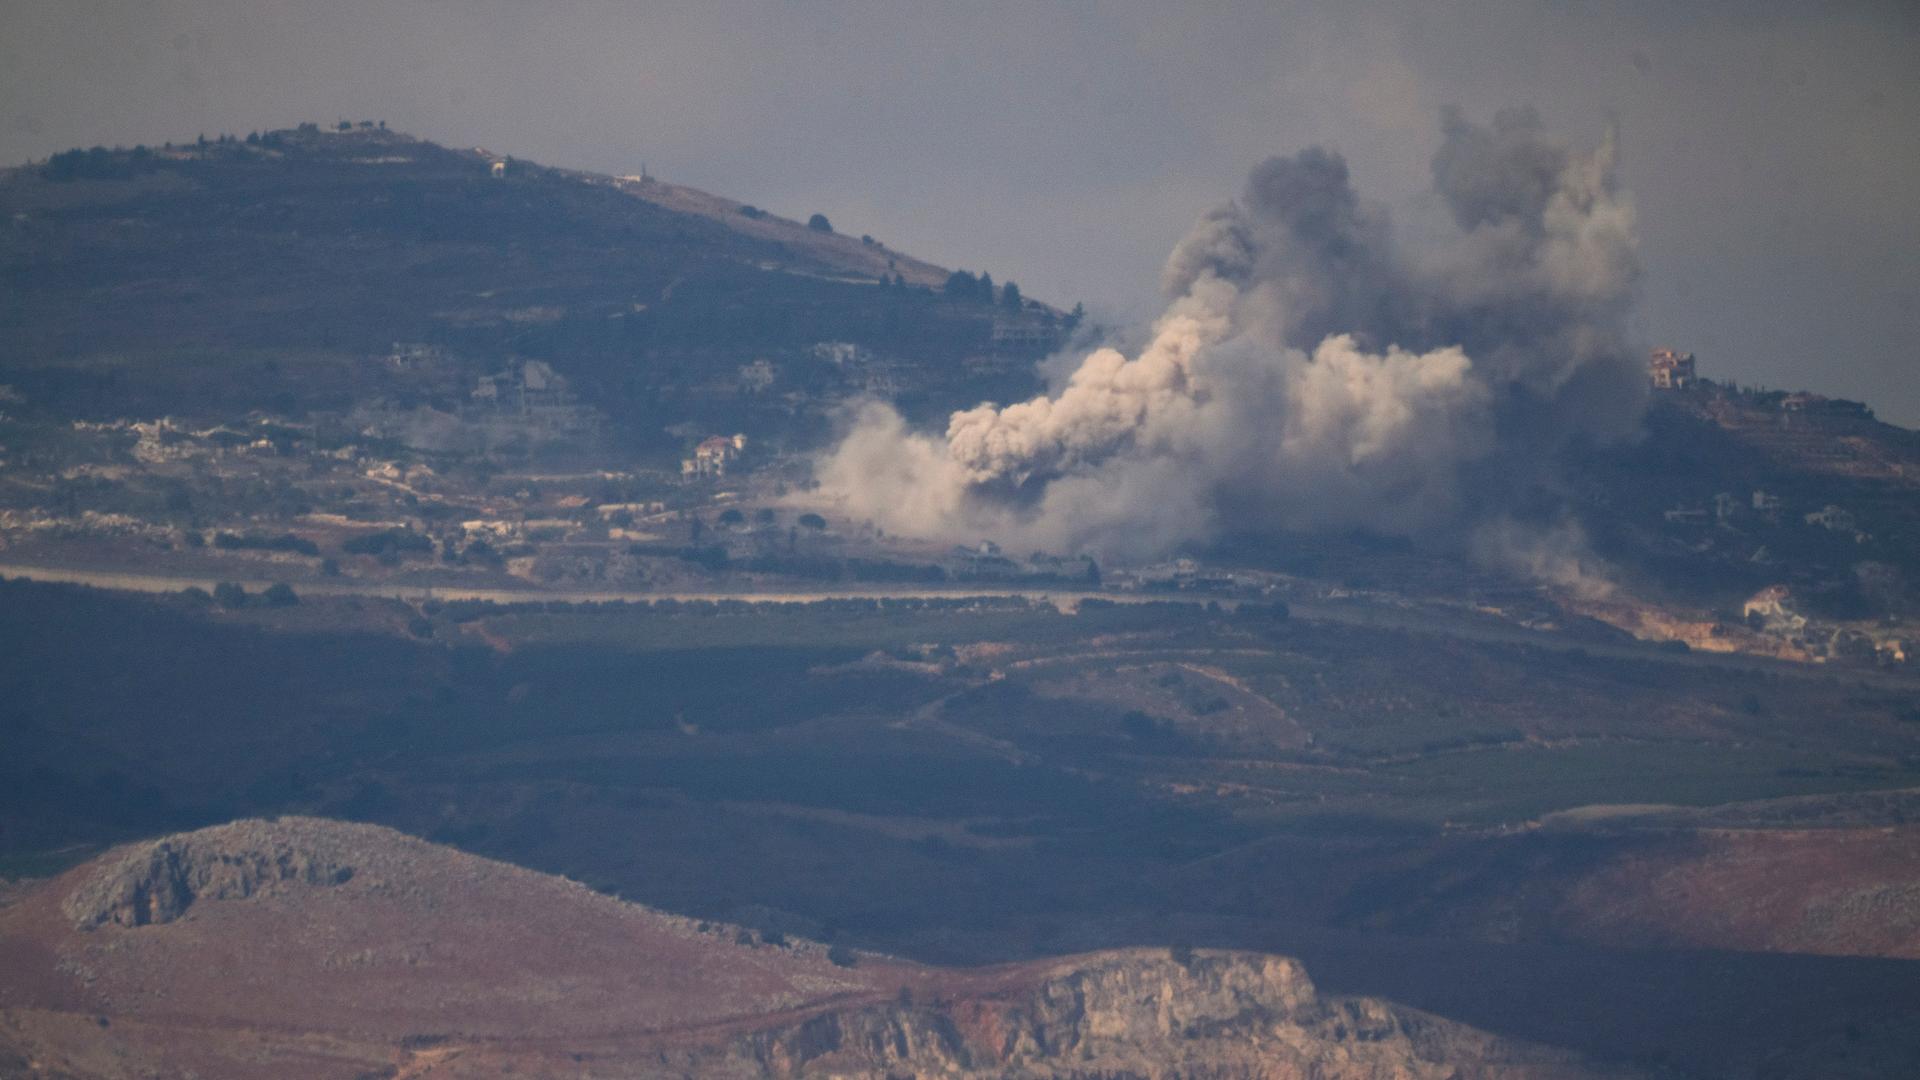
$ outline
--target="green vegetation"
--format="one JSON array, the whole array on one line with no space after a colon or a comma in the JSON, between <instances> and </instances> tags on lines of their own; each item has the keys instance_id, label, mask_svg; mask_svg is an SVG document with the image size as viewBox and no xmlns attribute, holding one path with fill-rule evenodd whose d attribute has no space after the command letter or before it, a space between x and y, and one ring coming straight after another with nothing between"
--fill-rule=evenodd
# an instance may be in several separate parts
<instances>
[{"instance_id":1,"label":"green vegetation","mask_svg":"<svg viewBox=\"0 0 1920 1080\"><path fill-rule=\"evenodd\" d=\"M236 534L222 531L215 534L214 547L226 550L249 550L282 551L317 556L320 550L313 542L291 534L284 534L276 536L262 536L251 534Z\"/></svg>"},{"instance_id":2,"label":"green vegetation","mask_svg":"<svg viewBox=\"0 0 1920 1080\"><path fill-rule=\"evenodd\" d=\"M170 415L220 419L263 409L289 416L345 412L363 398L443 409L468 402L473 380L516 358L543 359L574 384L626 442L664 456L677 449L662 429L692 418L713 429L818 438L828 410L864 377L813 356L820 342L854 343L909 376L901 404L916 417L1032 391L1035 378L1023 363L981 372L959 362L989 347L993 313L915 288L872 289L842 279L845 268L708 219L674 212L618 188L517 161L506 184L490 178L487 159L359 124L338 135L306 127L243 140L224 136L170 155L100 148L70 151L0 182L0 213L36 223L0 254L0 272L17 301L1 356L11 385L38 409L91 418ZM740 364L770 357L803 399L797 413L785 396L712 395L711 386L733 383ZM452 358L443 370L405 370L383 363L394 341L431 343ZM193 320L181 320L174 291L141 289L151 279L196 297Z\"/></svg>"},{"instance_id":3,"label":"green vegetation","mask_svg":"<svg viewBox=\"0 0 1920 1080\"><path fill-rule=\"evenodd\" d=\"M341 549L344 553L362 555L379 555L431 554L434 544L429 537L401 529L391 529L378 532L359 535L348 539L341 544Z\"/></svg>"}]
</instances>

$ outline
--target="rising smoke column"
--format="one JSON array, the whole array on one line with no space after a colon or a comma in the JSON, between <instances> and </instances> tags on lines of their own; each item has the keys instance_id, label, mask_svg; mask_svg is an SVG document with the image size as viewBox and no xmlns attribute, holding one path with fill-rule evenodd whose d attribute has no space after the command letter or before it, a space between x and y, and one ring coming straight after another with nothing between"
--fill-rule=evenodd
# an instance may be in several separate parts
<instances>
[{"instance_id":1,"label":"rising smoke column","mask_svg":"<svg viewBox=\"0 0 1920 1080\"><path fill-rule=\"evenodd\" d=\"M1484 126L1448 110L1432 168L1434 185L1457 229L1438 249L1409 252L1396 247L1386 213L1358 198L1343 158L1317 148L1255 167L1241 198L1207 213L1171 253L1162 275L1169 302L1137 356L1098 348L1049 396L955 412L943 437L911 431L886 405L865 405L845 440L818 464L822 486L855 515L902 534L1147 556L1227 531L1352 528L1461 536L1498 521L1508 549L1521 542L1501 512L1516 488L1539 479L1542 465L1566 438L1620 436L1637 420L1645 387L1624 329L1638 273L1632 208L1616 184L1613 136L1584 153L1548 137L1532 110L1505 110Z\"/></svg>"}]
</instances>

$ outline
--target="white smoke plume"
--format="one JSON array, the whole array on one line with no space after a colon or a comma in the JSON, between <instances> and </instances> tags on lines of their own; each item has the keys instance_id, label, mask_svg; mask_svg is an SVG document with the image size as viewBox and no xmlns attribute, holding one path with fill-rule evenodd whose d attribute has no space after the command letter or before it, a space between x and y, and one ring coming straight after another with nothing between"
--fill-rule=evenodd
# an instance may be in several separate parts
<instances>
[{"instance_id":1,"label":"white smoke plume","mask_svg":"<svg viewBox=\"0 0 1920 1080\"><path fill-rule=\"evenodd\" d=\"M1513 110L1482 126L1448 111L1432 178L1458 229L1437 251L1404 252L1395 245L1386 213L1357 197L1341 157L1316 148L1258 165L1241 199L1210 211L1174 249L1162 274L1169 304L1136 356L1098 348L1051 394L1001 407L988 404L953 414L944 436L914 432L886 405L865 405L843 442L818 463L817 476L848 512L895 533L1145 557L1218 534L1276 529L1362 528L1404 535L1437 532L1460 537L1502 513L1501 499L1530 480L1566 438L1615 436L1630 429L1642 405L1645 383L1624 329L1638 273L1632 206L1616 184L1613 136L1584 153L1548 137L1531 110Z\"/></svg>"}]
</instances>

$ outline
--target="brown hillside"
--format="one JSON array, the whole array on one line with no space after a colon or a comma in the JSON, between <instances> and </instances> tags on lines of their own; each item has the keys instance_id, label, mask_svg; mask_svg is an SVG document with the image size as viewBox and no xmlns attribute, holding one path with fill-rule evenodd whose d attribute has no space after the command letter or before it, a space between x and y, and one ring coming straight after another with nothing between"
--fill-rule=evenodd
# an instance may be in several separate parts
<instances>
[{"instance_id":1,"label":"brown hillside","mask_svg":"<svg viewBox=\"0 0 1920 1080\"><path fill-rule=\"evenodd\" d=\"M506 1075L639 1076L877 1076L907 1072L956 1076L1170 1075L1388 1077L1595 1075L1564 1055L1515 1044L1376 1000L1321 998L1297 961L1249 954L1134 950L972 972L927 968L694 922L597 894L580 885L422 842L376 826L290 818L235 823L117 849L0 908L0 1073L11 1076L409 1077Z\"/></svg>"}]
</instances>

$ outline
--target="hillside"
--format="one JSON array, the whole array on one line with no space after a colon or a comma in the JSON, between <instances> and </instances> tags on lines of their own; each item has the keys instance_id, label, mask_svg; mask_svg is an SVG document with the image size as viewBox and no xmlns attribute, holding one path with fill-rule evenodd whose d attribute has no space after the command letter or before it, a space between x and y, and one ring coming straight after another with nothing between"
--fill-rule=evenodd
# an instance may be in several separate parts
<instances>
[{"instance_id":1,"label":"hillside","mask_svg":"<svg viewBox=\"0 0 1920 1080\"><path fill-rule=\"evenodd\" d=\"M695 420L773 432L806 428L828 404L873 385L903 383L907 405L936 410L1028 384L1035 345L1006 343L1010 328L1036 342L1059 329L1058 312L1033 302L1018 309L940 294L945 271L867 240L827 233L686 187L554 169L477 150L456 150L366 124L339 131L302 128L178 147L75 151L0 174L0 213L8 222L0 254L0 364L14 390L40 409L89 417L172 414L218 419L259 408L296 416L382 399L449 409L465 402L475 379L515 359L547 362L633 446L659 444L663 427Z\"/></svg>"},{"instance_id":2,"label":"hillside","mask_svg":"<svg viewBox=\"0 0 1920 1080\"><path fill-rule=\"evenodd\" d=\"M156 1069L231 1077L540 1075L659 1076L886 1076L902 1070L957 1076L1173 1075L1371 1077L1583 1077L1600 1075L1563 1054L1513 1044L1379 1001L1321 997L1296 961L1213 951L1169 957L1165 950L1132 950L979 971L940 970L664 914L593 893L584 886L423 843L379 827L292 818L239 822L116 849L0 909L0 1062L12 1076L143 1077Z\"/></svg>"},{"instance_id":3,"label":"hillside","mask_svg":"<svg viewBox=\"0 0 1920 1080\"><path fill-rule=\"evenodd\" d=\"M1715 652L1745 652L1791 660L1899 666L1911 662L1920 603L1920 433L1880 422L1865 405L1801 393L1761 392L1705 381L1684 390L1656 393L1644 421L1644 438L1606 447L1584 447L1565 455L1566 501L1620 592L1569 598L1568 608L1653 640L1672 639Z\"/></svg>"},{"instance_id":4,"label":"hillside","mask_svg":"<svg viewBox=\"0 0 1920 1080\"><path fill-rule=\"evenodd\" d=\"M1543 825L1525 834L1460 838L1436 846L1413 867L1377 872L1353 890L1341 918L1349 925L1393 932L1507 942L1579 941L1584 943L1920 959L1920 831L1910 821L1912 793L1875 793L1898 807L1871 816L1852 814L1804 825L1720 823L1737 806L1705 811L1673 807L1592 807L1550 815ZM1844 800L1803 798L1761 802L1745 809L1834 804Z\"/></svg>"}]
</instances>

